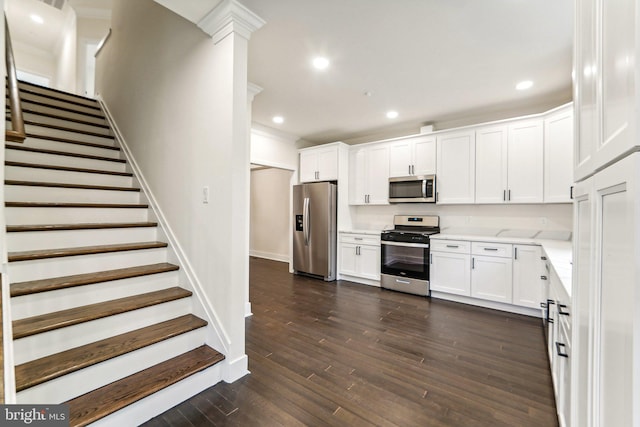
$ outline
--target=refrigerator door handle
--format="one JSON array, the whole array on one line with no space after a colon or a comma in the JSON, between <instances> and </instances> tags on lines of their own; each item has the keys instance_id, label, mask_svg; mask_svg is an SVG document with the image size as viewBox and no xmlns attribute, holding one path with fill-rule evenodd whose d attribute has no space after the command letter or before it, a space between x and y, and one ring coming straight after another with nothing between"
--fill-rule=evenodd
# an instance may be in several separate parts
<instances>
[{"instance_id":1,"label":"refrigerator door handle","mask_svg":"<svg viewBox=\"0 0 640 427\"><path fill-rule=\"evenodd\" d=\"M309 209L310 199L307 197L304 198L303 215L303 229L305 246L309 246L309 228L310 224L309 217Z\"/></svg>"}]
</instances>

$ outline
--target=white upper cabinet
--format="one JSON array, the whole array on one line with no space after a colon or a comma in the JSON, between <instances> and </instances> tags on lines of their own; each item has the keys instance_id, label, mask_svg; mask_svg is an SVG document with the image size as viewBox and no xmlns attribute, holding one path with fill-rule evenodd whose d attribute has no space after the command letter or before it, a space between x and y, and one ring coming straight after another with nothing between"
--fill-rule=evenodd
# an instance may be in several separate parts
<instances>
[{"instance_id":1,"label":"white upper cabinet","mask_svg":"<svg viewBox=\"0 0 640 427\"><path fill-rule=\"evenodd\" d=\"M508 151L507 156L508 170L507 177L508 185L506 197L507 201L513 203L541 203L543 199L543 121L539 119L514 122L508 126Z\"/></svg>"},{"instance_id":2,"label":"white upper cabinet","mask_svg":"<svg viewBox=\"0 0 640 427\"><path fill-rule=\"evenodd\" d=\"M458 204L475 203L475 130L470 131L446 133L437 135L437 169L436 180L437 202L443 204Z\"/></svg>"},{"instance_id":3,"label":"white upper cabinet","mask_svg":"<svg viewBox=\"0 0 640 427\"><path fill-rule=\"evenodd\" d=\"M638 106L635 57L637 57L636 32L635 23L638 18L639 6L635 0L598 1L591 0L576 2L576 19L577 35L575 49L575 61L576 79L575 83L576 117L579 124L578 135L576 139L574 180L578 181L602 169L615 160L640 145L640 141L634 137L637 118L635 117Z\"/></svg>"},{"instance_id":4,"label":"white upper cabinet","mask_svg":"<svg viewBox=\"0 0 640 427\"><path fill-rule=\"evenodd\" d=\"M389 152L389 146L385 144L380 144L357 149L351 151L349 155L350 159L349 164L349 204L353 205L376 204L388 204Z\"/></svg>"},{"instance_id":5,"label":"white upper cabinet","mask_svg":"<svg viewBox=\"0 0 640 427\"><path fill-rule=\"evenodd\" d=\"M566 107L559 111L550 115L545 119L544 156L544 203L571 203L571 187L573 183L573 175L572 171L573 159L573 112L572 107Z\"/></svg>"},{"instance_id":6,"label":"white upper cabinet","mask_svg":"<svg viewBox=\"0 0 640 427\"><path fill-rule=\"evenodd\" d=\"M493 126L489 127L481 128L476 131L476 172L475 203L502 203L506 202L506 193L508 188L507 179L507 140L508 130L507 126Z\"/></svg>"},{"instance_id":7,"label":"white upper cabinet","mask_svg":"<svg viewBox=\"0 0 640 427\"><path fill-rule=\"evenodd\" d=\"M436 173L436 140L435 136L420 135L390 143L389 168L389 177L398 177L416 175L427 175Z\"/></svg>"},{"instance_id":8,"label":"white upper cabinet","mask_svg":"<svg viewBox=\"0 0 640 427\"><path fill-rule=\"evenodd\" d=\"M541 203L543 199L543 122L539 120L523 120L504 125L490 126L476 129L476 170L475 203Z\"/></svg>"},{"instance_id":9,"label":"white upper cabinet","mask_svg":"<svg viewBox=\"0 0 640 427\"><path fill-rule=\"evenodd\" d=\"M329 145L300 150L300 182L331 181L338 179L338 145Z\"/></svg>"}]
</instances>

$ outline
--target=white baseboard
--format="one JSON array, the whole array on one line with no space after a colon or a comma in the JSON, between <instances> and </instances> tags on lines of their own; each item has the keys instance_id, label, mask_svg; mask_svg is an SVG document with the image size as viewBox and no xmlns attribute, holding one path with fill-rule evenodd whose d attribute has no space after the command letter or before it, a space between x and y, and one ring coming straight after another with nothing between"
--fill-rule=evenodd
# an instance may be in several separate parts
<instances>
[{"instance_id":1,"label":"white baseboard","mask_svg":"<svg viewBox=\"0 0 640 427\"><path fill-rule=\"evenodd\" d=\"M228 383L232 383L250 373L248 369L248 358L246 354L245 354L232 361L228 361L225 366L222 372L222 379Z\"/></svg>"},{"instance_id":2,"label":"white baseboard","mask_svg":"<svg viewBox=\"0 0 640 427\"><path fill-rule=\"evenodd\" d=\"M289 262L290 258L288 254L280 254L255 250L251 249L250 252L250 256L283 262Z\"/></svg>"},{"instance_id":3,"label":"white baseboard","mask_svg":"<svg viewBox=\"0 0 640 427\"><path fill-rule=\"evenodd\" d=\"M540 309L536 309L497 302L485 300L464 296L435 291L431 291L431 297L434 298L457 302L497 310L541 318L542 316Z\"/></svg>"},{"instance_id":4,"label":"white baseboard","mask_svg":"<svg viewBox=\"0 0 640 427\"><path fill-rule=\"evenodd\" d=\"M376 287L380 287L380 281L366 278L341 274L337 279L352 282L360 284L363 284Z\"/></svg>"},{"instance_id":5,"label":"white baseboard","mask_svg":"<svg viewBox=\"0 0 640 427\"><path fill-rule=\"evenodd\" d=\"M253 316L252 315L251 304L250 302L246 302L245 305L245 317Z\"/></svg>"}]
</instances>

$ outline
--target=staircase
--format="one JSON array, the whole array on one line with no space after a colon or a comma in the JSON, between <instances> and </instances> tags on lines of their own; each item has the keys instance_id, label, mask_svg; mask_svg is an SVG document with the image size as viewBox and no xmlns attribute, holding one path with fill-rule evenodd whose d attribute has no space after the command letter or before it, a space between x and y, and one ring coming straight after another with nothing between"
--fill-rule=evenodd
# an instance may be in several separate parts
<instances>
[{"instance_id":1,"label":"staircase","mask_svg":"<svg viewBox=\"0 0 640 427\"><path fill-rule=\"evenodd\" d=\"M121 410L134 411L148 401L144 409L147 417L162 412L190 396L184 393L176 402L168 388L179 390L184 379L210 374L206 378L219 378L220 362L224 356L206 345L207 322L193 315L195 302L191 291L179 286L179 266L167 262L170 248L157 238L161 234L149 208L97 102L93 100L25 83L20 83L27 138L23 144L7 142L5 146L5 209L10 286L17 403L69 403L71 426L81 426L96 422L113 425ZM166 397L149 400L153 394L163 390ZM146 415L138 415L143 422Z\"/></svg>"}]
</instances>

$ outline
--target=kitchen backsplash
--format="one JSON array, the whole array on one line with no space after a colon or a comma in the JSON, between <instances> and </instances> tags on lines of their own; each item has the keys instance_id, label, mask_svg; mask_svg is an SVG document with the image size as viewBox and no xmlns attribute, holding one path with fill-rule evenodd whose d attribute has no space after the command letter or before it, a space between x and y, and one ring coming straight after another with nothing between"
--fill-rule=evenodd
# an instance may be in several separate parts
<instances>
[{"instance_id":1,"label":"kitchen backsplash","mask_svg":"<svg viewBox=\"0 0 640 427\"><path fill-rule=\"evenodd\" d=\"M440 215L440 228L451 227L457 227L528 230L572 231L573 204L507 205L440 205L416 203L414 204L400 204L385 206L352 206L353 229L379 229L392 228L393 216L397 214L429 214Z\"/></svg>"}]
</instances>

